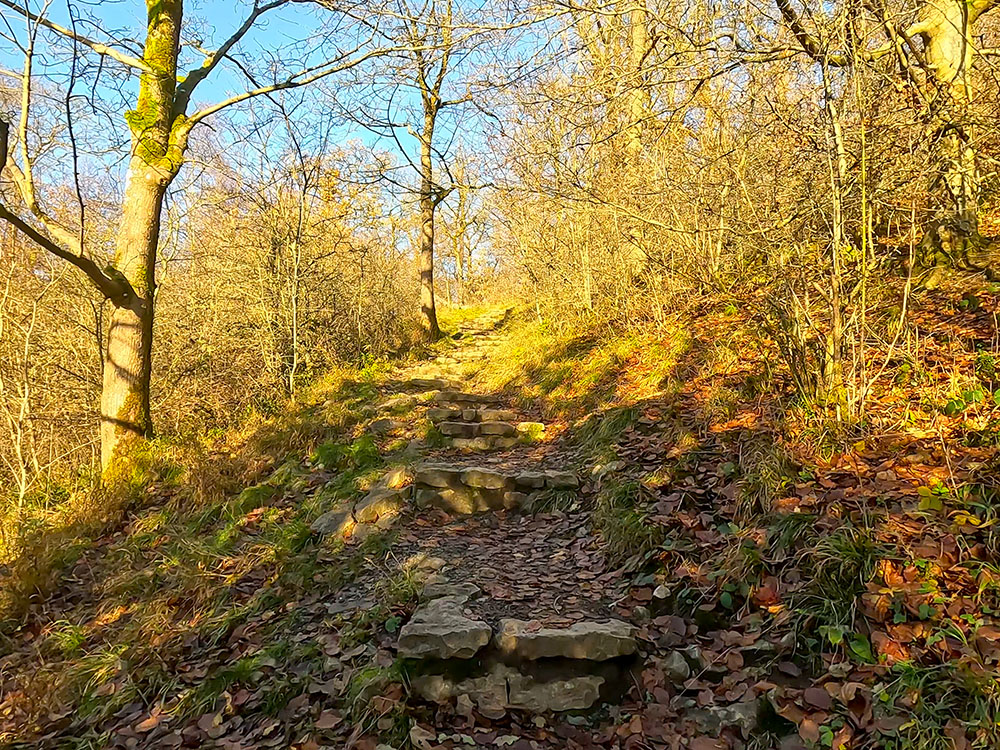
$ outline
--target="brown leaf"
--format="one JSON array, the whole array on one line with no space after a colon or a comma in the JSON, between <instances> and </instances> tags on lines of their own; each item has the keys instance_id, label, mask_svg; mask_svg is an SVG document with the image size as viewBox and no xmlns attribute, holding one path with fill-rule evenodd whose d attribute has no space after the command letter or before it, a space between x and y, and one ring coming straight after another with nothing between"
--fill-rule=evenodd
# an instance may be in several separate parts
<instances>
[{"instance_id":1,"label":"brown leaf","mask_svg":"<svg viewBox=\"0 0 1000 750\"><path fill-rule=\"evenodd\" d=\"M810 687L805 690L803 694L804 701L809 704L817 708L824 710L829 710L832 706L832 700L829 693L823 688L815 687Z\"/></svg>"},{"instance_id":2,"label":"brown leaf","mask_svg":"<svg viewBox=\"0 0 1000 750\"><path fill-rule=\"evenodd\" d=\"M316 729L323 730L327 730L332 729L339 725L343 720L341 716L338 712L330 710L324 710L317 719L314 725Z\"/></svg>"},{"instance_id":3,"label":"brown leaf","mask_svg":"<svg viewBox=\"0 0 1000 750\"><path fill-rule=\"evenodd\" d=\"M154 713L146 719L136 724L134 728L136 732L145 733L153 730L160 724L162 716L158 713Z\"/></svg>"},{"instance_id":4,"label":"brown leaf","mask_svg":"<svg viewBox=\"0 0 1000 750\"><path fill-rule=\"evenodd\" d=\"M804 717L800 723L797 731L804 741L815 743L819 741L820 736L819 725L809 717Z\"/></svg>"}]
</instances>

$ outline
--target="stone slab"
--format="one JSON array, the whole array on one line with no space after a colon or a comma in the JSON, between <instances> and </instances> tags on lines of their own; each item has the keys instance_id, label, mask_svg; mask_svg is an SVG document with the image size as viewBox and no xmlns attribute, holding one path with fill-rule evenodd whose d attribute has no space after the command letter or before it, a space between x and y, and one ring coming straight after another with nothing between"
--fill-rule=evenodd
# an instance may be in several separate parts
<instances>
[{"instance_id":1,"label":"stone slab","mask_svg":"<svg viewBox=\"0 0 1000 750\"><path fill-rule=\"evenodd\" d=\"M465 598L458 596L446 596L429 601L419 607L409 621L401 628L397 645L398 653L405 658L453 659L469 659L489 642L492 631L488 623L465 616L463 610Z\"/></svg>"},{"instance_id":2,"label":"stone slab","mask_svg":"<svg viewBox=\"0 0 1000 750\"><path fill-rule=\"evenodd\" d=\"M500 621L498 629L493 641L495 647L503 655L525 660L534 660L555 657L601 661L634 654L636 650L635 629L627 623L617 620L602 622L578 622L563 628L537 628L529 622L515 619L505 619Z\"/></svg>"}]
</instances>

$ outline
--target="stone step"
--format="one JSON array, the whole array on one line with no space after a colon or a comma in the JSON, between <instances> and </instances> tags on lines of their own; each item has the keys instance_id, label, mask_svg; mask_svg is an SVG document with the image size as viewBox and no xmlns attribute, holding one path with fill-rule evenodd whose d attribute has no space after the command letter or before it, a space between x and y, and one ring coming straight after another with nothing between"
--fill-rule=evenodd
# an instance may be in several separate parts
<instances>
[{"instance_id":1,"label":"stone step","mask_svg":"<svg viewBox=\"0 0 1000 750\"><path fill-rule=\"evenodd\" d=\"M470 407L460 408L456 406L452 408L436 407L428 409L426 413L427 418L436 423L447 421L460 421L473 423L498 422L517 422L518 418L517 413L509 410L490 408L476 408ZM529 424L541 424L539 423L525 423Z\"/></svg>"},{"instance_id":2,"label":"stone step","mask_svg":"<svg viewBox=\"0 0 1000 750\"><path fill-rule=\"evenodd\" d=\"M634 627L620 620L582 621L567 627L542 628L533 623L511 619L501 620L496 632L474 613L479 608L489 611L496 606L487 599L472 602L482 592L472 584L454 584L442 579L425 584L421 597L423 602L400 631L397 648L399 656L417 661L411 672L411 689L427 701L442 703L466 694L484 716L498 718L509 708L537 712L590 709L614 683L626 683L628 660L637 650Z\"/></svg>"},{"instance_id":3,"label":"stone step","mask_svg":"<svg viewBox=\"0 0 1000 750\"><path fill-rule=\"evenodd\" d=\"M441 404L494 404L498 402L498 398L494 396L466 393L453 390L442 390L434 395L434 401Z\"/></svg>"},{"instance_id":4,"label":"stone step","mask_svg":"<svg viewBox=\"0 0 1000 750\"><path fill-rule=\"evenodd\" d=\"M574 473L557 471L537 472L523 471L506 473L486 467L459 467L435 464L426 464L417 468L414 475L415 501L418 508L436 507L453 513L468 514L505 509L510 510L519 508L529 502L533 495L545 490L574 490L580 486L579 478Z\"/></svg>"}]
</instances>

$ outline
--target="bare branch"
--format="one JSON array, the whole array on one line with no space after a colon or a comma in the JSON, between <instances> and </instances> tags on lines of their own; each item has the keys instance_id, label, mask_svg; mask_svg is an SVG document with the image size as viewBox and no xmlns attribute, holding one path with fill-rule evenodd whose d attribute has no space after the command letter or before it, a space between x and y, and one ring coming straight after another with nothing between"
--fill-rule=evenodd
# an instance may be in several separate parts
<instances>
[{"instance_id":1,"label":"bare branch","mask_svg":"<svg viewBox=\"0 0 1000 750\"><path fill-rule=\"evenodd\" d=\"M83 35L66 28L39 15L32 13L11 0L0 0L0 6L6 7L20 14L26 18L59 34L75 41L88 47L98 54L112 58L122 64L146 73L153 73L152 68L142 59L129 55Z\"/></svg>"},{"instance_id":2,"label":"bare branch","mask_svg":"<svg viewBox=\"0 0 1000 750\"><path fill-rule=\"evenodd\" d=\"M233 47L243 38L262 15L271 10L298 0L273 0L262 5L254 4L254 8L241 25L215 52L207 55L202 65L198 68L191 70L177 88L175 103L175 112L180 113L185 112L195 89L215 68L228 54Z\"/></svg>"}]
</instances>

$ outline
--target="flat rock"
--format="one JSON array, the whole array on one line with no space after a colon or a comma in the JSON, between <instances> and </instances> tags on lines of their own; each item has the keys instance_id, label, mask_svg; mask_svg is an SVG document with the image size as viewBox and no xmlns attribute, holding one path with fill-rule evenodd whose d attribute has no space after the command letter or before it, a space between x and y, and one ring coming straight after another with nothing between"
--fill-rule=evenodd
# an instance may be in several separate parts
<instances>
[{"instance_id":1,"label":"flat rock","mask_svg":"<svg viewBox=\"0 0 1000 750\"><path fill-rule=\"evenodd\" d=\"M428 601L445 597L453 597L460 598L465 601L479 594L482 590L477 586L470 582L451 583L446 581L429 583L423 587L419 596L422 601Z\"/></svg>"},{"instance_id":2,"label":"flat rock","mask_svg":"<svg viewBox=\"0 0 1000 750\"><path fill-rule=\"evenodd\" d=\"M554 471L550 470L545 473L545 482L547 487L554 489L574 489L580 487L580 481L576 474L570 472Z\"/></svg>"},{"instance_id":3,"label":"flat rock","mask_svg":"<svg viewBox=\"0 0 1000 750\"><path fill-rule=\"evenodd\" d=\"M319 534L324 536L341 532L345 525L351 523L352 508L346 503L344 503L324 513L313 521L310 528L313 533Z\"/></svg>"},{"instance_id":4,"label":"flat rock","mask_svg":"<svg viewBox=\"0 0 1000 750\"><path fill-rule=\"evenodd\" d=\"M436 507L451 513L460 514L473 514L491 510L496 510L504 507L503 493L497 490L485 490L469 487L462 486L448 488L418 489L415 498L416 505L420 508Z\"/></svg>"},{"instance_id":5,"label":"flat rock","mask_svg":"<svg viewBox=\"0 0 1000 750\"><path fill-rule=\"evenodd\" d=\"M418 468L415 473L415 481L419 484L428 485L426 486L444 488L460 482L461 478L462 469L440 466L436 466L427 465Z\"/></svg>"},{"instance_id":6,"label":"flat rock","mask_svg":"<svg viewBox=\"0 0 1000 750\"><path fill-rule=\"evenodd\" d=\"M485 408L478 411L478 418L484 422L515 422L518 418L517 413L509 410Z\"/></svg>"},{"instance_id":7,"label":"flat rock","mask_svg":"<svg viewBox=\"0 0 1000 750\"><path fill-rule=\"evenodd\" d=\"M462 612L465 599L459 596L447 596L432 600L419 607L409 621L400 631L397 647L400 656L411 658L458 659L469 659L489 642L492 631L488 623L468 617Z\"/></svg>"},{"instance_id":8,"label":"flat rock","mask_svg":"<svg viewBox=\"0 0 1000 750\"><path fill-rule=\"evenodd\" d=\"M634 628L627 623L617 620L602 622L578 622L568 627L556 628L538 628L525 621L513 619L505 619L500 621L498 630L494 638L494 645L501 654L527 660L557 657L602 661L632 654L637 648Z\"/></svg>"},{"instance_id":9,"label":"flat rock","mask_svg":"<svg viewBox=\"0 0 1000 750\"><path fill-rule=\"evenodd\" d=\"M536 489L542 489L545 485L546 475L540 472L523 472L515 477L515 483L519 488Z\"/></svg>"},{"instance_id":10,"label":"flat rock","mask_svg":"<svg viewBox=\"0 0 1000 750\"><path fill-rule=\"evenodd\" d=\"M430 674L417 676L411 680L411 687L420 697L433 702L443 703L463 695L467 696L479 709L505 708L526 710L536 713L587 709L597 702L604 677L589 675L545 681L521 673L509 666L498 664L484 674L456 680L445 675Z\"/></svg>"},{"instance_id":11,"label":"flat rock","mask_svg":"<svg viewBox=\"0 0 1000 750\"><path fill-rule=\"evenodd\" d=\"M601 687L605 678L595 675L588 675L542 682L526 675L516 674L508 677L508 708L527 710L537 713L549 711L555 712L587 709L598 701Z\"/></svg>"},{"instance_id":12,"label":"flat rock","mask_svg":"<svg viewBox=\"0 0 1000 750\"><path fill-rule=\"evenodd\" d=\"M473 394L450 390L443 390L434 396L434 400L440 403L453 403L460 404L464 403L481 404L490 404L496 401L496 397Z\"/></svg>"},{"instance_id":13,"label":"flat rock","mask_svg":"<svg viewBox=\"0 0 1000 750\"><path fill-rule=\"evenodd\" d=\"M461 409L437 408L429 408L426 413L426 417L435 423L460 419L464 416Z\"/></svg>"},{"instance_id":14,"label":"flat rock","mask_svg":"<svg viewBox=\"0 0 1000 750\"><path fill-rule=\"evenodd\" d=\"M406 427L405 423L387 418L383 418L374 421L368 425L368 431L375 435L384 435L394 431Z\"/></svg>"},{"instance_id":15,"label":"flat rock","mask_svg":"<svg viewBox=\"0 0 1000 750\"><path fill-rule=\"evenodd\" d=\"M449 381L438 378L414 378L406 382L407 386L416 390L426 391L435 390L444 390L453 388L455 386Z\"/></svg>"},{"instance_id":16,"label":"flat rock","mask_svg":"<svg viewBox=\"0 0 1000 750\"><path fill-rule=\"evenodd\" d=\"M353 518L358 523L374 523L384 517L397 515L405 505L406 501L405 493L402 489L376 488L371 491L361 500L356 504L353 510Z\"/></svg>"},{"instance_id":17,"label":"flat rock","mask_svg":"<svg viewBox=\"0 0 1000 750\"><path fill-rule=\"evenodd\" d=\"M517 429L513 424L506 422L482 422L479 426L480 433L484 435L510 436L517 433Z\"/></svg>"},{"instance_id":18,"label":"flat rock","mask_svg":"<svg viewBox=\"0 0 1000 750\"><path fill-rule=\"evenodd\" d=\"M480 425L475 423L459 422L442 422L438 424L438 428L442 434L450 437L469 438L473 438L477 436L480 429Z\"/></svg>"},{"instance_id":19,"label":"flat rock","mask_svg":"<svg viewBox=\"0 0 1000 750\"><path fill-rule=\"evenodd\" d=\"M387 471L379 481L379 485L386 488L396 490L400 489L411 483L413 479L413 472L409 467L403 466L397 466Z\"/></svg>"},{"instance_id":20,"label":"flat rock","mask_svg":"<svg viewBox=\"0 0 1000 750\"><path fill-rule=\"evenodd\" d=\"M461 480L464 485L471 487L486 489L494 489L498 490L506 487L509 479L504 475L498 472L483 468L475 467L471 467L461 472Z\"/></svg>"}]
</instances>

